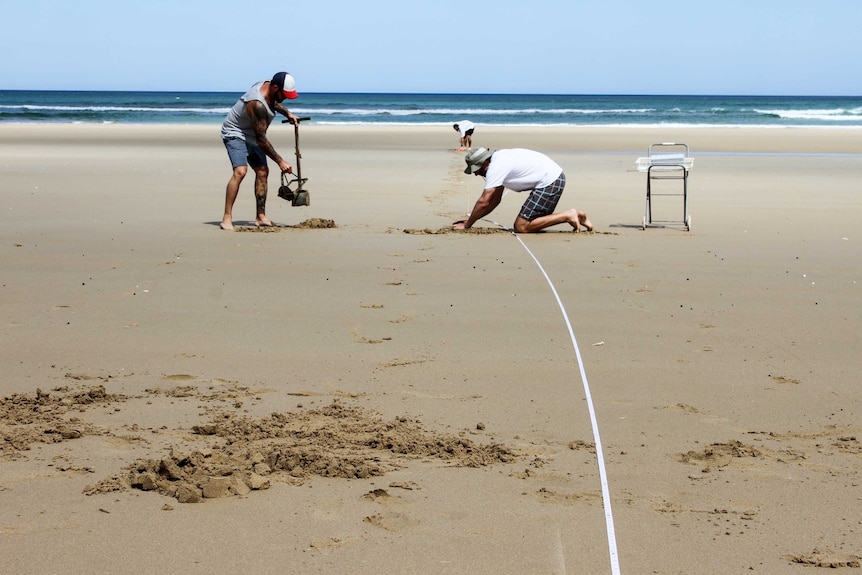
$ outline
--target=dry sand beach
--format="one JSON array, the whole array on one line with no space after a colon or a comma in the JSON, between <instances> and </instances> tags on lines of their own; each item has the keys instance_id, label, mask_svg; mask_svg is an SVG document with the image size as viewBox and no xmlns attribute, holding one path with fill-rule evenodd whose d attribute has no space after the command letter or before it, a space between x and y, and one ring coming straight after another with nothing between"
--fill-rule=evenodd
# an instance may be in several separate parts
<instances>
[{"instance_id":1,"label":"dry sand beach","mask_svg":"<svg viewBox=\"0 0 862 575\"><path fill-rule=\"evenodd\" d=\"M572 325L595 411L602 450L597 448L582 376L564 316L541 270L515 236L483 221L483 233L445 233L450 222L471 208L483 181L463 174L463 154L452 151L451 130L437 127L338 127L302 125L302 165L312 205L294 208L276 196L277 176L271 176L268 215L280 228L255 232L251 176L244 183L233 214L245 232L218 229L229 165L215 126L0 125L2 372L0 383L0 574L188 573L511 574L611 574L610 539L614 539L621 573L686 574L859 572L862 555L862 337L862 132L812 129L480 128L474 146L534 148L563 165L569 182L559 207L587 210L596 232L573 234L564 226L521 238L549 276ZM632 169L650 143L686 141L696 161L690 180L691 232L680 225L681 198L655 198L657 226L642 231L646 177ZM491 219L509 226L525 196L509 193ZM607 532L598 455L605 465L615 530ZM293 130L273 125L276 148L292 156Z\"/></svg>"}]
</instances>

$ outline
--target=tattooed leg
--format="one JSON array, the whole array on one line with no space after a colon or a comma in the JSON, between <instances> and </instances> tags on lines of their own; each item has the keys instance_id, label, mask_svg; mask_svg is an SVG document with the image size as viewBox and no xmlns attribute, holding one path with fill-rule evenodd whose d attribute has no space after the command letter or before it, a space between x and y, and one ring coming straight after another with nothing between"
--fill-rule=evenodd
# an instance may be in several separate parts
<instances>
[{"instance_id":1,"label":"tattooed leg","mask_svg":"<svg viewBox=\"0 0 862 575\"><path fill-rule=\"evenodd\" d=\"M268 189L268 168L264 167L255 169L255 195L257 211L257 215L255 225L260 226L271 226L273 225L266 215L265 211Z\"/></svg>"}]
</instances>

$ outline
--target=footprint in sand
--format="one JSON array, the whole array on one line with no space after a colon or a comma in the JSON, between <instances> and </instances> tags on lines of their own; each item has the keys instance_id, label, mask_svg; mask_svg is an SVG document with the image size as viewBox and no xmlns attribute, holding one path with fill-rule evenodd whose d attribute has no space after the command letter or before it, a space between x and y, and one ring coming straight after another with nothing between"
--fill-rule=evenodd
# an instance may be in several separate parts
<instances>
[{"instance_id":1,"label":"footprint in sand","mask_svg":"<svg viewBox=\"0 0 862 575\"><path fill-rule=\"evenodd\" d=\"M164 375L163 378L170 381L191 381L196 379L196 377L191 375L185 374L170 374L168 375Z\"/></svg>"}]
</instances>

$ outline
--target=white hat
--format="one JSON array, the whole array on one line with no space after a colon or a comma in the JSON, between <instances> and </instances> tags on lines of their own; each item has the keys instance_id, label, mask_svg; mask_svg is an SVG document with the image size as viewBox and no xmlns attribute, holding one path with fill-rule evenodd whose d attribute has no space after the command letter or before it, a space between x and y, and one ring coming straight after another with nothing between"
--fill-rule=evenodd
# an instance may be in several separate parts
<instances>
[{"instance_id":1,"label":"white hat","mask_svg":"<svg viewBox=\"0 0 862 575\"><path fill-rule=\"evenodd\" d=\"M467 167L464 172L466 174L472 174L479 170L487 159L491 158L493 152L483 147L471 151L465 156L465 160Z\"/></svg>"}]
</instances>

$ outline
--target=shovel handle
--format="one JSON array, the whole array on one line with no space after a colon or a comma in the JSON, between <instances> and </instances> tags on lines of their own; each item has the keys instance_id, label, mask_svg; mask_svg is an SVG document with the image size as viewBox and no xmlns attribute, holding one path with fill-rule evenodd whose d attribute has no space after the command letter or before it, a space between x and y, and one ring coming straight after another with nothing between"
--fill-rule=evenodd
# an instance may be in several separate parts
<instances>
[{"instance_id":1,"label":"shovel handle","mask_svg":"<svg viewBox=\"0 0 862 575\"><path fill-rule=\"evenodd\" d=\"M299 117L298 119L297 117L297 122L300 123L303 121L307 121L311 119L310 117ZM286 120L282 120L282 123L288 123L291 121L288 119L284 119Z\"/></svg>"}]
</instances>

